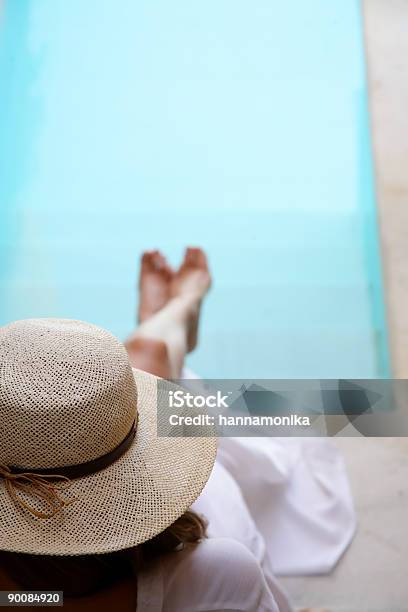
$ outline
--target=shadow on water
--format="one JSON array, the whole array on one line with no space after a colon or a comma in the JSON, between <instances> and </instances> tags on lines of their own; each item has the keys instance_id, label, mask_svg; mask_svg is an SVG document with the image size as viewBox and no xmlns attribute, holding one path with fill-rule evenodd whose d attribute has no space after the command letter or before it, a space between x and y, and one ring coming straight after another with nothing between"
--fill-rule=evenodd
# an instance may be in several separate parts
<instances>
[{"instance_id":1,"label":"shadow on water","mask_svg":"<svg viewBox=\"0 0 408 612\"><path fill-rule=\"evenodd\" d=\"M0 158L0 289L1 293L0 310L0 323L4 324L13 314L7 312L7 294L10 289L15 251L19 234L20 220L19 199L30 174L31 150L37 128L40 111L39 101L33 91L33 84L38 71L39 58L34 56L29 47L29 27L31 7L31 0L6 0L0 7L0 137L1 141Z\"/></svg>"}]
</instances>

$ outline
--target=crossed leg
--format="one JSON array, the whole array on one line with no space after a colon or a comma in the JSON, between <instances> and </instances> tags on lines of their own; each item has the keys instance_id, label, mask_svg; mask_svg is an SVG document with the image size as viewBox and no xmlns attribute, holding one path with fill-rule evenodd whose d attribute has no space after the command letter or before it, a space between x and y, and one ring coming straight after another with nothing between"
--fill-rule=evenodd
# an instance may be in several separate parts
<instances>
[{"instance_id":1,"label":"crossed leg","mask_svg":"<svg viewBox=\"0 0 408 612\"><path fill-rule=\"evenodd\" d=\"M164 378L179 378L186 354L195 348L197 341L197 332L201 303L211 284L211 279L205 254L200 248L188 248L181 266L177 271L173 271L159 251L145 252L142 258L139 285L140 296L139 305L139 326L126 341L125 344L132 366Z\"/></svg>"}]
</instances>

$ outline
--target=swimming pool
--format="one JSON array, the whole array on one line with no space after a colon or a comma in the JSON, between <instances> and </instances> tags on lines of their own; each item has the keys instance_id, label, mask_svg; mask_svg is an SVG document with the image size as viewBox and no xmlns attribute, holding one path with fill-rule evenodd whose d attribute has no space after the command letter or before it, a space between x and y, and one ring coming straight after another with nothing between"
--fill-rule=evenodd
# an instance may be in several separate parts
<instances>
[{"instance_id":1,"label":"swimming pool","mask_svg":"<svg viewBox=\"0 0 408 612\"><path fill-rule=\"evenodd\" d=\"M205 377L313 377L317 378L389 376L389 368L372 173L360 4L355 0L330 3L325 0L295 1L232 1L135 3L130 0L4 1L1 7L1 211L0 323L35 316L57 316L88 320L105 327L122 338L132 329L136 301L135 286L138 257L143 249L161 247L175 264L187 243L208 249L215 285L205 307L200 346L188 364Z\"/></svg>"}]
</instances>

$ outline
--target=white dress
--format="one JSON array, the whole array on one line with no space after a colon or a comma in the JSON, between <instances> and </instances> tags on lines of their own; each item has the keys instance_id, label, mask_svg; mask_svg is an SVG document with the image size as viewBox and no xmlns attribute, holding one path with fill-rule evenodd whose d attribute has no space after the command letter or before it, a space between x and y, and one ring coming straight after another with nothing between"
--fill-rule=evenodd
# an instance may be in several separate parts
<instances>
[{"instance_id":1,"label":"white dress","mask_svg":"<svg viewBox=\"0 0 408 612\"><path fill-rule=\"evenodd\" d=\"M193 505L194 510L204 515L209 520L208 539L196 546L164 557L151 571L140 575L138 579L138 611L151 612L200 612L235 610L246 612L288 612L292 610L289 600L274 576L282 573L288 575L330 572L349 543L355 530L355 516L343 459L331 441L319 438L222 438L212 474L200 497Z\"/></svg>"},{"instance_id":2,"label":"white dress","mask_svg":"<svg viewBox=\"0 0 408 612\"><path fill-rule=\"evenodd\" d=\"M228 470L239 486L251 516L264 539L274 573L284 575L304 575L328 573L332 570L352 539L356 528L356 520L353 502L343 457L331 440L323 438L306 438L224 438L220 440L217 460Z\"/></svg>"},{"instance_id":3,"label":"white dress","mask_svg":"<svg viewBox=\"0 0 408 612\"><path fill-rule=\"evenodd\" d=\"M162 558L154 569L138 576L137 610L141 612L224 612L229 611L256 612L279 612L279 608L269 588L262 570L249 550L242 544L232 539L224 538L209 538L198 545L177 553L173 553Z\"/></svg>"}]
</instances>

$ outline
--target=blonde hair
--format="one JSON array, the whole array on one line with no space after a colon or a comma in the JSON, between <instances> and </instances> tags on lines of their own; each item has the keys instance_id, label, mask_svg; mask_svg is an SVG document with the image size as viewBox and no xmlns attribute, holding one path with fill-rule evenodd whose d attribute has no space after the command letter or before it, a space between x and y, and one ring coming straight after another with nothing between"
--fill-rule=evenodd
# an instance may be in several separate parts
<instances>
[{"instance_id":1,"label":"blonde hair","mask_svg":"<svg viewBox=\"0 0 408 612\"><path fill-rule=\"evenodd\" d=\"M203 518L195 512L188 510L166 529L153 538L135 547L105 554L65 556L37 555L0 551L0 562L4 569L17 584L28 590L63 590L66 597L77 597L93 593L104 587L111 585L141 570L161 556L182 549L188 545L196 544L205 537L207 524Z\"/></svg>"}]
</instances>

